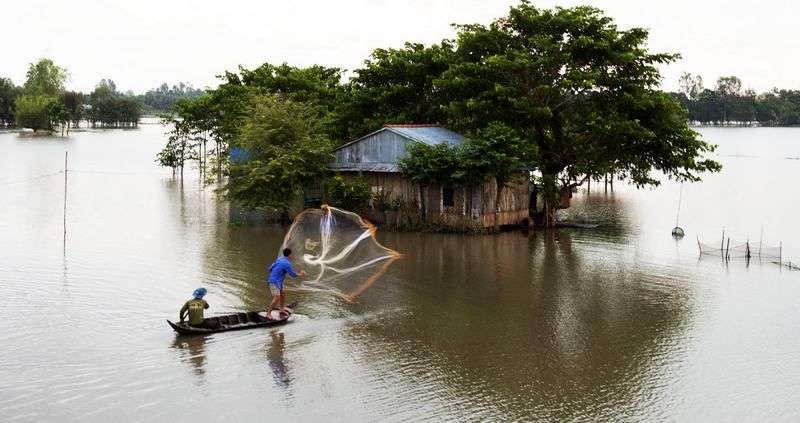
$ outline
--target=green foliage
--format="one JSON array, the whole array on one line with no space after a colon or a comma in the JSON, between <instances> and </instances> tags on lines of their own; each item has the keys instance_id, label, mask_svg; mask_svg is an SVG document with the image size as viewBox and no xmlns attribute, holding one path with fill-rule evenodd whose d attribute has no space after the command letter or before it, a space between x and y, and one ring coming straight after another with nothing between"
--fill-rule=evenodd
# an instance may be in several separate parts
<instances>
[{"instance_id":1,"label":"green foliage","mask_svg":"<svg viewBox=\"0 0 800 423\"><path fill-rule=\"evenodd\" d=\"M463 148L444 143L431 146L423 143L414 142L407 145L408 156L398 159L398 169L413 182L425 185L436 183L460 184L465 173L462 158L464 154Z\"/></svg>"},{"instance_id":2,"label":"green foliage","mask_svg":"<svg viewBox=\"0 0 800 423\"><path fill-rule=\"evenodd\" d=\"M343 209L360 213L368 209L373 198L369 184L362 178L349 182L341 176L337 175L326 182L325 187L326 197L332 206L338 207Z\"/></svg>"},{"instance_id":3,"label":"green foliage","mask_svg":"<svg viewBox=\"0 0 800 423\"><path fill-rule=\"evenodd\" d=\"M191 142L190 135L191 130L189 125L179 120L172 122L173 126L172 130L168 132L168 141L166 145L157 155L156 161L159 165L172 168L174 173L175 169L180 169L182 175L186 161L191 160L194 150Z\"/></svg>"},{"instance_id":4,"label":"green foliage","mask_svg":"<svg viewBox=\"0 0 800 423\"><path fill-rule=\"evenodd\" d=\"M485 128L479 130L465 142L463 158L460 163L464 169L454 175L464 185L473 186L490 179L494 178L500 188L526 179L523 171L533 168L537 149L535 145L522 138L514 129L507 125L499 122L492 122Z\"/></svg>"},{"instance_id":5,"label":"green foliage","mask_svg":"<svg viewBox=\"0 0 800 423\"><path fill-rule=\"evenodd\" d=\"M252 95L249 99L244 125L233 143L248 153L248 160L230 163L230 177L226 188L227 196L249 209L263 207L287 209L290 200L300 193L304 187L315 182L325 173L327 164L332 158L330 141L325 137L317 110L309 105L280 98L273 95Z\"/></svg>"},{"instance_id":6,"label":"green foliage","mask_svg":"<svg viewBox=\"0 0 800 423\"><path fill-rule=\"evenodd\" d=\"M375 130L388 123L446 123L447 117L440 107L447 102L440 92L435 89L435 81L449 67L453 60L453 48L450 41L444 41L439 44L428 47L414 43L406 43L403 49L375 49L363 67L354 71L356 75L348 85L348 101L342 104L339 110L341 124L345 129L341 134L344 140L354 139Z\"/></svg>"},{"instance_id":7,"label":"green foliage","mask_svg":"<svg viewBox=\"0 0 800 423\"><path fill-rule=\"evenodd\" d=\"M24 85L25 93L29 95L44 95L54 97L59 96L64 90L64 84L69 77L68 73L65 69L55 65L51 59L43 58L37 62L30 64L26 75L27 79Z\"/></svg>"},{"instance_id":8,"label":"green foliage","mask_svg":"<svg viewBox=\"0 0 800 423\"><path fill-rule=\"evenodd\" d=\"M51 121L48 113L48 109L53 99L46 95L24 95L16 98L15 109L16 126L23 128L30 128L37 130L51 129Z\"/></svg>"},{"instance_id":9,"label":"green foliage","mask_svg":"<svg viewBox=\"0 0 800 423\"><path fill-rule=\"evenodd\" d=\"M144 94L136 96L136 99L142 103L149 112L156 111L164 112L170 110L177 101L183 99L190 100L201 97L205 94L204 90L195 88L190 84L181 82L170 86L166 83L164 83L156 89L151 89Z\"/></svg>"},{"instance_id":10,"label":"green foliage","mask_svg":"<svg viewBox=\"0 0 800 423\"><path fill-rule=\"evenodd\" d=\"M126 127L137 126L142 114L140 103L133 98L121 96L116 92L116 88L112 81L103 80L90 95L89 101L91 108L88 117L94 127L99 123L102 127Z\"/></svg>"},{"instance_id":11,"label":"green foliage","mask_svg":"<svg viewBox=\"0 0 800 423\"><path fill-rule=\"evenodd\" d=\"M60 99L68 113L68 120L72 121L76 126L84 116L83 102L84 98L82 93L71 91L66 91L62 94Z\"/></svg>"},{"instance_id":12,"label":"green foliage","mask_svg":"<svg viewBox=\"0 0 800 423\"><path fill-rule=\"evenodd\" d=\"M685 76L691 74L684 74L681 80L681 91L672 95L688 110L687 119L704 124L721 125L739 124L745 125L757 122L766 125L787 126L800 125L800 90L784 90L774 89L766 93L758 94L752 90L742 90L742 82L738 77L732 76L719 78L714 90L708 89L702 89L702 85L692 88L693 92L688 92L684 85Z\"/></svg>"},{"instance_id":13,"label":"green foliage","mask_svg":"<svg viewBox=\"0 0 800 423\"><path fill-rule=\"evenodd\" d=\"M559 180L564 190L590 177L611 173L620 173L631 178L636 185L659 184L650 174L655 169L682 180L695 180L700 172L719 170L719 164L699 157L713 149L688 128L679 104L656 88L661 78L657 66L674 61L678 56L670 54L651 54L646 50L647 31L638 27L622 31L598 9L587 7L539 9L524 1L512 8L508 16L494 21L488 26L478 24L459 26L455 63L443 74L439 84L451 100L445 108L452 116L461 116L471 129L479 129L494 121L502 122L538 149L536 164L546 181ZM546 204L551 213L556 203L552 197Z\"/></svg>"},{"instance_id":14,"label":"green foliage","mask_svg":"<svg viewBox=\"0 0 800 423\"><path fill-rule=\"evenodd\" d=\"M14 110L16 98L20 95L20 89L14 85L10 79L6 78L0 78L0 128L5 127L11 127L14 123Z\"/></svg>"},{"instance_id":15,"label":"green foliage","mask_svg":"<svg viewBox=\"0 0 800 423\"><path fill-rule=\"evenodd\" d=\"M412 143L407 146L409 154L397 161L401 172L414 182L424 184L438 183L466 187L473 187L494 178L501 187L525 178L523 171L532 168L535 157L536 147L519 136L516 131L503 123L493 122L470 137L463 143L456 146L445 144L429 145L421 143Z\"/></svg>"},{"instance_id":16,"label":"green foliage","mask_svg":"<svg viewBox=\"0 0 800 423\"><path fill-rule=\"evenodd\" d=\"M50 123L50 127L65 125L68 120L69 116L69 112L63 103L59 99L53 98L49 100L46 109L48 118Z\"/></svg>"},{"instance_id":17,"label":"green foliage","mask_svg":"<svg viewBox=\"0 0 800 423\"><path fill-rule=\"evenodd\" d=\"M493 122L459 145L454 147L447 144L439 144L432 146L421 143L412 143L408 145L409 155L399 160L399 166L402 172L413 181L425 185L435 183L465 187L474 187L493 179L496 183L495 211L499 212L499 204L502 188L516 182L521 182L527 179L524 172L533 166L536 150L536 146L520 137L514 129L502 123Z\"/></svg>"},{"instance_id":18,"label":"green foliage","mask_svg":"<svg viewBox=\"0 0 800 423\"><path fill-rule=\"evenodd\" d=\"M318 129L326 138L335 139L340 130L334 126L336 111L343 99L344 91L341 81L343 71L338 68L332 68L316 65L305 68L292 67L287 64L275 65L265 63L251 71L240 66L239 74L227 72L223 79L230 85L238 85L250 94L273 94L292 101L304 103L314 110L317 115ZM241 111L240 105L234 105L234 109Z\"/></svg>"}]
</instances>

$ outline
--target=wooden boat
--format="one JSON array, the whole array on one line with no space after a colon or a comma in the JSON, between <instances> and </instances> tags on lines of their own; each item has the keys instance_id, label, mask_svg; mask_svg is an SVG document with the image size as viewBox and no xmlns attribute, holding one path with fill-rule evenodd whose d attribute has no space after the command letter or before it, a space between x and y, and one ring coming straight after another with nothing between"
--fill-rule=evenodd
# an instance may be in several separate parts
<instances>
[{"instance_id":1,"label":"wooden boat","mask_svg":"<svg viewBox=\"0 0 800 423\"><path fill-rule=\"evenodd\" d=\"M244 312L206 318L203 327L190 326L187 322L179 322L175 323L167 320L167 322L178 334L183 335L208 334L213 333L229 331L282 325L288 322L299 302L295 302L286 306L289 315L276 320L270 320L265 317L264 311L256 311Z\"/></svg>"}]
</instances>

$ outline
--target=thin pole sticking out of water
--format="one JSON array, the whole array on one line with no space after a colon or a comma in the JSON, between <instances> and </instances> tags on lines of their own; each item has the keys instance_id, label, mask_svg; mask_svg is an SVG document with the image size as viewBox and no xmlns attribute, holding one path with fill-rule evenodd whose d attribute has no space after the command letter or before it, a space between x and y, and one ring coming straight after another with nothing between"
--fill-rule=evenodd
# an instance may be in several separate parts
<instances>
[{"instance_id":1,"label":"thin pole sticking out of water","mask_svg":"<svg viewBox=\"0 0 800 423\"><path fill-rule=\"evenodd\" d=\"M676 218L676 223L675 227L678 227L679 225L679 218L681 206L682 196L682 190L683 184L681 181L679 196L679 200L677 213Z\"/></svg>"},{"instance_id":2,"label":"thin pole sticking out of water","mask_svg":"<svg viewBox=\"0 0 800 423\"><path fill-rule=\"evenodd\" d=\"M65 253L66 241L66 221L67 199L67 186L68 164L68 152L65 152L65 156L64 179L64 196L63 219L63 248Z\"/></svg>"}]
</instances>

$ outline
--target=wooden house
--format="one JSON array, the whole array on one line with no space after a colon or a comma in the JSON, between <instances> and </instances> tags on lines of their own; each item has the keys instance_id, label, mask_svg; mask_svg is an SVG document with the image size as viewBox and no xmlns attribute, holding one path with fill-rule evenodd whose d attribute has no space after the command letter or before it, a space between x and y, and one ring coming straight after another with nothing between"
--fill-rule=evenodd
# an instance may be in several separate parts
<instances>
[{"instance_id":1,"label":"wooden house","mask_svg":"<svg viewBox=\"0 0 800 423\"><path fill-rule=\"evenodd\" d=\"M465 189L439 184L421 185L413 182L398 170L397 160L408 155L406 147L409 143L442 144L457 145L465 141L465 137L439 125L387 125L380 129L335 149L335 160L328 167L348 179L363 177L371 187L373 193L385 204L391 204L387 211L375 213L372 219L389 225L400 226L415 222L422 222L448 229L482 229L494 227L495 222L494 202L497 188L494 181L489 181L478 187ZM528 184L523 183L502 189L500 202L499 225L519 225L522 220L528 217L528 211L530 194Z\"/></svg>"}]
</instances>

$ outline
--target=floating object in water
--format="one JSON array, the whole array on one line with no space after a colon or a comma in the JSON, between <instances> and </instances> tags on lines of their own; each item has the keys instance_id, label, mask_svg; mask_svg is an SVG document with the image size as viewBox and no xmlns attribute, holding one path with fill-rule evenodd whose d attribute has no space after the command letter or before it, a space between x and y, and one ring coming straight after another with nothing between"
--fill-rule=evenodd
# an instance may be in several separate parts
<instances>
[{"instance_id":1,"label":"floating object in water","mask_svg":"<svg viewBox=\"0 0 800 423\"><path fill-rule=\"evenodd\" d=\"M281 318L277 310L272 310L271 313L272 320L266 318L266 311L256 311L237 313L206 318L204 322L205 327L199 327L191 326L186 322L179 322L175 323L168 320L166 321L179 335L206 334L229 331L273 326L285 324L294 313L294 309L297 309L298 301L286 306L289 315Z\"/></svg>"},{"instance_id":2,"label":"floating object in water","mask_svg":"<svg viewBox=\"0 0 800 423\"><path fill-rule=\"evenodd\" d=\"M684 237L685 233L684 230L680 227L676 226L672 231L672 236L676 238L680 238Z\"/></svg>"}]
</instances>

